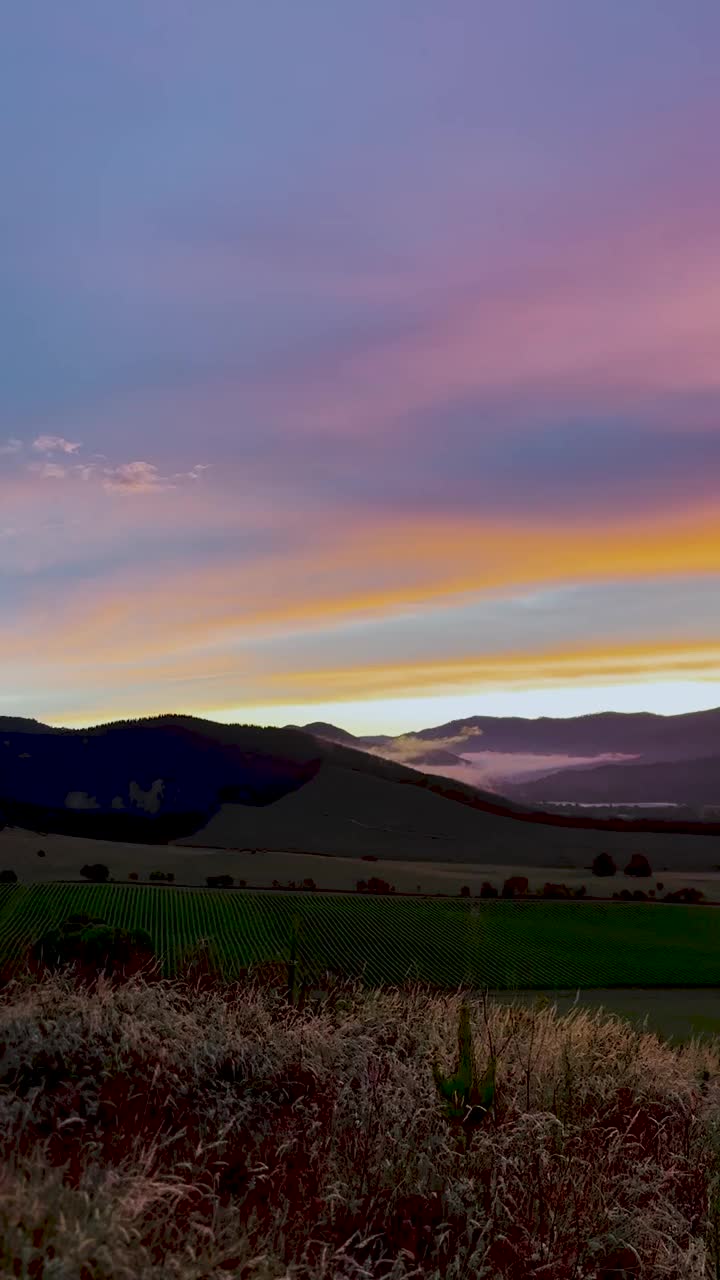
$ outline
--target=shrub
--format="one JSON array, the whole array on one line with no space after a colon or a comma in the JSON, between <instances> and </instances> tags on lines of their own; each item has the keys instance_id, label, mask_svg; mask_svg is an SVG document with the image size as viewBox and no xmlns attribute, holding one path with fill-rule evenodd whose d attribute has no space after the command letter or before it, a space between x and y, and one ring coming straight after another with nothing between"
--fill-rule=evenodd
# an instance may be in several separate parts
<instances>
[{"instance_id":1,"label":"shrub","mask_svg":"<svg viewBox=\"0 0 720 1280\"><path fill-rule=\"evenodd\" d=\"M516 876L507 878L504 883L502 893L503 898L512 898L518 896L526 896L528 893L529 883L527 877Z\"/></svg>"},{"instance_id":2,"label":"shrub","mask_svg":"<svg viewBox=\"0 0 720 1280\"><path fill-rule=\"evenodd\" d=\"M447 1118L453 1122L460 1122L465 1129L481 1124L494 1101L496 1081L496 1058L491 1055L486 1071L481 1080L478 1074L475 1058L469 1007L464 1004L460 1009L458 1031L458 1065L454 1075L446 1077L437 1063L433 1063L433 1076L438 1093L443 1101Z\"/></svg>"},{"instance_id":3,"label":"shrub","mask_svg":"<svg viewBox=\"0 0 720 1280\"><path fill-rule=\"evenodd\" d=\"M108 925L103 919L82 914L74 914L61 924L45 933L30 949L30 967L56 969L72 964L79 976L91 978L103 973L110 977L135 973L147 966L154 956L153 942L149 934L141 929L127 930Z\"/></svg>"},{"instance_id":4,"label":"shrub","mask_svg":"<svg viewBox=\"0 0 720 1280\"><path fill-rule=\"evenodd\" d=\"M572 895L568 887L564 884L557 884L548 882L542 887L541 896L545 898L556 899L569 899Z\"/></svg>"},{"instance_id":5,"label":"shrub","mask_svg":"<svg viewBox=\"0 0 720 1280\"><path fill-rule=\"evenodd\" d=\"M363 880L356 882L356 891L361 893L378 894L390 894L395 892L395 886L380 878L375 877L371 877L367 882Z\"/></svg>"},{"instance_id":6,"label":"shrub","mask_svg":"<svg viewBox=\"0 0 720 1280\"><path fill-rule=\"evenodd\" d=\"M617 871L617 867L614 860L611 855L606 852L602 852L595 857L592 864L592 874L599 877L606 877L615 875Z\"/></svg>"},{"instance_id":7,"label":"shrub","mask_svg":"<svg viewBox=\"0 0 720 1280\"><path fill-rule=\"evenodd\" d=\"M237 883L239 888L245 888L247 885L247 881L244 879L239 879Z\"/></svg>"},{"instance_id":8,"label":"shrub","mask_svg":"<svg viewBox=\"0 0 720 1280\"><path fill-rule=\"evenodd\" d=\"M17 882L17 875L13 869L6 869L0 872L0 883L13 883Z\"/></svg>"},{"instance_id":9,"label":"shrub","mask_svg":"<svg viewBox=\"0 0 720 1280\"><path fill-rule=\"evenodd\" d=\"M648 860L644 855L636 853L632 855L631 859L623 871L626 876L639 877L648 877L652 875L652 871Z\"/></svg>"},{"instance_id":10,"label":"shrub","mask_svg":"<svg viewBox=\"0 0 720 1280\"><path fill-rule=\"evenodd\" d=\"M174 873L170 872L164 872L157 870L153 870L149 876L149 881L157 883L173 883L175 878Z\"/></svg>"},{"instance_id":11,"label":"shrub","mask_svg":"<svg viewBox=\"0 0 720 1280\"><path fill-rule=\"evenodd\" d=\"M482 898L498 898L498 892L497 888L487 881L484 881L481 886L479 896Z\"/></svg>"},{"instance_id":12,"label":"shrub","mask_svg":"<svg viewBox=\"0 0 720 1280\"><path fill-rule=\"evenodd\" d=\"M467 898L471 897L471 891L469 885L464 885L460 888L459 895L461 897Z\"/></svg>"},{"instance_id":13,"label":"shrub","mask_svg":"<svg viewBox=\"0 0 720 1280\"><path fill-rule=\"evenodd\" d=\"M306 877L303 882L301 887L305 890L312 891L317 891L317 887L316 883L312 877Z\"/></svg>"},{"instance_id":14,"label":"shrub","mask_svg":"<svg viewBox=\"0 0 720 1280\"><path fill-rule=\"evenodd\" d=\"M86 864L81 868L80 873L84 878L96 883L103 883L107 881L109 876L109 868L103 864L98 863L96 864Z\"/></svg>"},{"instance_id":15,"label":"shrub","mask_svg":"<svg viewBox=\"0 0 720 1280\"><path fill-rule=\"evenodd\" d=\"M670 903L693 905L700 903L705 899L704 893L696 888L691 887L689 888L683 888L665 895L662 901Z\"/></svg>"},{"instance_id":16,"label":"shrub","mask_svg":"<svg viewBox=\"0 0 720 1280\"><path fill-rule=\"evenodd\" d=\"M128 873L128 879L131 881L139 881L139 874L133 871Z\"/></svg>"},{"instance_id":17,"label":"shrub","mask_svg":"<svg viewBox=\"0 0 720 1280\"><path fill-rule=\"evenodd\" d=\"M210 876L206 877L207 886L213 888L228 888L233 886L234 882L233 877L227 874L223 874L215 876Z\"/></svg>"}]
</instances>

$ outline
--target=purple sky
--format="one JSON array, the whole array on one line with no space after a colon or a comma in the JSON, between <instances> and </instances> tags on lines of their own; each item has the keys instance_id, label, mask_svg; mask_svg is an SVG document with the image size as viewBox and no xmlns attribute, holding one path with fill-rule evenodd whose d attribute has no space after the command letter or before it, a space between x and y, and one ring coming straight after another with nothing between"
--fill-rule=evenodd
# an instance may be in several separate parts
<instances>
[{"instance_id":1,"label":"purple sky","mask_svg":"<svg viewBox=\"0 0 720 1280\"><path fill-rule=\"evenodd\" d=\"M3 16L0 56L2 187L0 210L0 663L0 712L73 722L175 709L273 722L324 715L355 727L394 731L484 709L569 714L607 705L669 710L720 703L720 329L719 6L652 0L473 2L248 0L204 6L172 0L56 5L26 0Z\"/></svg>"}]
</instances>

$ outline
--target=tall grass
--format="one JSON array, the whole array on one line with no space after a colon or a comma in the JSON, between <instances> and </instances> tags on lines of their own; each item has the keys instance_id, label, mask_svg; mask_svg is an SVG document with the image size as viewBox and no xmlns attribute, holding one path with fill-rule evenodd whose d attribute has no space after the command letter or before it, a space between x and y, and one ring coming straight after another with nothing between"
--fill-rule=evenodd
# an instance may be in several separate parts
<instances>
[{"instance_id":1,"label":"tall grass","mask_svg":"<svg viewBox=\"0 0 720 1280\"><path fill-rule=\"evenodd\" d=\"M369 992L347 983L327 999L301 1010L288 1004L286 993L250 981L233 986L135 979L115 986L101 979L91 991L64 975L10 983L0 995L0 1268L1 1276L91 1280L272 1278L448 1277L452 1280L605 1280L625 1276L694 1280L717 1275L719 1169L720 1052L699 1041L677 1049L606 1014L498 1006L464 993L446 997L418 988ZM478 1073L496 1058L494 1105L460 1144L438 1094L433 1071L456 1072L459 1014L467 1004Z\"/></svg>"}]
</instances>

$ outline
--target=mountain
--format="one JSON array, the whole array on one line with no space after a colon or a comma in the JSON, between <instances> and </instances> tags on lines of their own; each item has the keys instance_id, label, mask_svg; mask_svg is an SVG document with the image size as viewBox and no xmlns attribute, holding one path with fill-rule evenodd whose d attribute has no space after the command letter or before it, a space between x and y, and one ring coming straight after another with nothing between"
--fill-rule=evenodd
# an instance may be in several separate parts
<instances>
[{"instance_id":1,"label":"mountain","mask_svg":"<svg viewBox=\"0 0 720 1280\"><path fill-rule=\"evenodd\" d=\"M31 718L0 716L0 739L2 739L2 734L16 732L50 734L61 732L61 730L55 729L43 723Z\"/></svg>"},{"instance_id":2,"label":"mountain","mask_svg":"<svg viewBox=\"0 0 720 1280\"><path fill-rule=\"evenodd\" d=\"M470 717L401 736L429 742L439 739L448 747L464 754L479 751L549 754L565 754L579 756L612 754L641 756L645 760L695 759L715 754L720 743L720 708L712 710L671 716L662 716L650 713L602 713L570 718Z\"/></svg>"},{"instance_id":3,"label":"mountain","mask_svg":"<svg viewBox=\"0 0 720 1280\"><path fill-rule=\"evenodd\" d=\"M467 764L461 756L441 748L428 747L423 742L408 735L395 739L383 736L367 736L359 737L333 725L322 722L315 722L303 726L301 730L323 740L343 744L351 744L387 759L396 758L414 767L429 766L442 766L461 767Z\"/></svg>"},{"instance_id":4,"label":"mountain","mask_svg":"<svg viewBox=\"0 0 720 1280\"><path fill-rule=\"evenodd\" d=\"M530 802L569 801L586 804L605 804L609 796L615 803L673 803L697 808L720 804L720 755L699 759L656 762L649 764L628 763L557 771L540 780L515 786L512 793Z\"/></svg>"},{"instance_id":5,"label":"mountain","mask_svg":"<svg viewBox=\"0 0 720 1280\"><path fill-rule=\"evenodd\" d=\"M209 847L267 849L457 862L586 865L596 853L606 848L620 862L640 847L657 867L675 864L704 867L720 864L720 824L599 821L547 814L447 778L428 775L398 763L296 730L219 724L190 717L165 716L143 721L115 723L88 730L4 733L0 741L0 808L8 822L31 829L138 842L173 841Z\"/></svg>"},{"instance_id":6,"label":"mountain","mask_svg":"<svg viewBox=\"0 0 720 1280\"><path fill-rule=\"evenodd\" d=\"M625 785L623 769L637 765L664 764L712 760L720 751L720 709L671 716L661 716L649 713L603 713L571 718L471 717L381 740L364 736L353 739L356 746L421 769L445 773L496 793L526 797L531 803L558 798L571 801L587 794L597 804L632 802L629 792L642 775L629 775ZM647 776L651 800L679 798L677 803L690 803L689 796L702 797L701 804L720 803L720 783L710 765L702 765L702 775L692 781L692 769ZM588 771L603 766L605 771L594 774L598 789L584 792L580 781L571 779L570 772L582 771L584 780ZM312 732L331 730L337 741L344 731L332 726L306 726ZM537 781L551 776L558 780L549 787Z\"/></svg>"}]
</instances>

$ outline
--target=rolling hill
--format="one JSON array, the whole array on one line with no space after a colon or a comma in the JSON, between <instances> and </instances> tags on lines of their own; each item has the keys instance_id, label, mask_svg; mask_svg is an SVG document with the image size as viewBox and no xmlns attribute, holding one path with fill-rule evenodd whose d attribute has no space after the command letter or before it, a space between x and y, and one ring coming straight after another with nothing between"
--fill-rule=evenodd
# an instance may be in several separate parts
<instances>
[{"instance_id":1,"label":"rolling hill","mask_svg":"<svg viewBox=\"0 0 720 1280\"><path fill-rule=\"evenodd\" d=\"M672 803L700 808L720 802L720 756L652 763L628 763L558 771L540 780L520 785L512 792L528 802L572 801L577 803L604 804L609 796L617 803Z\"/></svg>"},{"instance_id":2,"label":"rolling hill","mask_svg":"<svg viewBox=\"0 0 720 1280\"><path fill-rule=\"evenodd\" d=\"M720 824L662 824L595 821L545 814L518 803L293 729L268 729L167 716L150 720L106 725L90 730L19 733L0 725L0 809L11 824L36 830L127 841L191 844L224 848L254 848L418 860L586 865L596 853L608 848L620 863L640 847L656 866L682 865L703 869L720 863Z\"/></svg>"}]
</instances>

